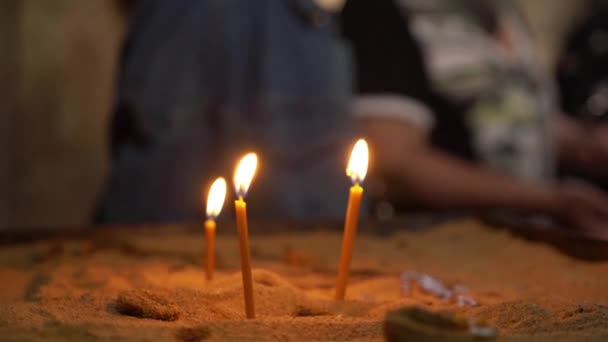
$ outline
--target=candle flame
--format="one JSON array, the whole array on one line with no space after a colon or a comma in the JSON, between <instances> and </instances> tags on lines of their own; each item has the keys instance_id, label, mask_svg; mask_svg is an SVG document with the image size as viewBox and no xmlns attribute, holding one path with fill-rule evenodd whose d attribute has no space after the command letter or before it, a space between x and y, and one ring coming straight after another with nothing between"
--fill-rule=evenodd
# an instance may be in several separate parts
<instances>
[{"instance_id":1,"label":"candle flame","mask_svg":"<svg viewBox=\"0 0 608 342\"><path fill-rule=\"evenodd\" d=\"M364 139L359 139L354 146L351 155L346 172L347 176L351 177L353 184L359 183L363 181L365 177L367 172L369 155L368 149L368 145Z\"/></svg>"},{"instance_id":2,"label":"candle flame","mask_svg":"<svg viewBox=\"0 0 608 342\"><path fill-rule=\"evenodd\" d=\"M234 175L234 182L236 194L239 197L244 197L246 194L253 178L257 167L257 155L254 153L249 153L242 158L236 168Z\"/></svg>"},{"instance_id":3,"label":"candle flame","mask_svg":"<svg viewBox=\"0 0 608 342\"><path fill-rule=\"evenodd\" d=\"M220 213L225 199L227 186L224 177L218 177L211 186L209 190L207 201L206 211L207 217L211 219L215 219Z\"/></svg>"}]
</instances>

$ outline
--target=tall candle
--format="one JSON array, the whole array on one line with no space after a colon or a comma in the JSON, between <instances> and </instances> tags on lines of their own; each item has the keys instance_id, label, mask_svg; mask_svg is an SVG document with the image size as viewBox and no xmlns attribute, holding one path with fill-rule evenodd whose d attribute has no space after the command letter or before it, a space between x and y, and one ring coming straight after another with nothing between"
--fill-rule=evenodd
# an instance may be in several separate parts
<instances>
[{"instance_id":1,"label":"tall candle","mask_svg":"<svg viewBox=\"0 0 608 342\"><path fill-rule=\"evenodd\" d=\"M257 165L257 157L254 153L250 153L241 159L236 169L234 177L234 182L236 194L238 198L235 202L236 221L240 248L242 281L243 285L245 308L246 318L255 318L255 310L253 292L253 285L251 269L249 241L248 236L248 229L246 205L244 198L255 173Z\"/></svg>"},{"instance_id":2,"label":"tall candle","mask_svg":"<svg viewBox=\"0 0 608 342\"><path fill-rule=\"evenodd\" d=\"M206 266L206 277L209 281L213 279L215 264L215 238L216 224L215 220L221 211L225 198L227 185L224 178L220 177L215 180L208 193L206 209L207 219L205 222L206 240L207 261Z\"/></svg>"},{"instance_id":3,"label":"tall candle","mask_svg":"<svg viewBox=\"0 0 608 342\"><path fill-rule=\"evenodd\" d=\"M349 275L352 257L357 228L361 202L363 192L363 188L360 184L366 176L369 156L367 143L363 139L359 139L353 149L346 172L350 177L353 184L350 189L347 209L345 218L343 238L339 265L336 285L335 300L344 300Z\"/></svg>"},{"instance_id":4,"label":"tall candle","mask_svg":"<svg viewBox=\"0 0 608 342\"><path fill-rule=\"evenodd\" d=\"M216 222L210 218L205 221L206 241L206 279L210 281L213 279L215 264L215 240Z\"/></svg>"}]
</instances>

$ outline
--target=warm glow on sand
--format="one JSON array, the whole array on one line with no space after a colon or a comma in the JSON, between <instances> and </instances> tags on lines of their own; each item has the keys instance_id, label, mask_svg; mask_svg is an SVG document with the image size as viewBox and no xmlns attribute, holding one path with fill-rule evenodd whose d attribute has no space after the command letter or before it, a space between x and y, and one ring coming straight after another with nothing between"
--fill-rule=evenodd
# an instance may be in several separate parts
<instances>
[{"instance_id":1,"label":"warm glow on sand","mask_svg":"<svg viewBox=\"0 0 608 342\"><path fill-rule=\"evenodd\" d=\"M236 194L239 197L244 197L248 190L252 180L255 174L257 166L257 155L254 153L249 153L241 159L238 165L234 174L234 182Z\"/></svg>"},{"instance_id":2,"label":"warm glow on sand","mask_svg":"<svg viewBox=\"0 0 608 342\"><path fill-rule=\"evenodd\" d=\"M225 179L222 177L218 177L211 186L208 194L206 210L207 217L211 219L215 219L220 213L222 209L226 194L227 187Z\"/></svg>"},{"instance_id":3,"label":"warm glow on sand","mask_svg":"<svg viewBox=\"0 0 608 342\"><path fill-rule=\"evenodd\" d=\"M362 182L366 176L368 165L369 155L367 142L363 139L359 139L354 146L351 155L346 171L347 176L351 177L353 184Z\"/></svg>"}]
</instances>

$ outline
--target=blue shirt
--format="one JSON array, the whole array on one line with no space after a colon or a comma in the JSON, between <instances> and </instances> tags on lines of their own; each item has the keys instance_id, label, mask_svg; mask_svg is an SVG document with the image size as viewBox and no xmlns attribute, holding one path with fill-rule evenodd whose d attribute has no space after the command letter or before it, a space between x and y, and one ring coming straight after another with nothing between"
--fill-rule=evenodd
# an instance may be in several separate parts
<instances>
[{"instance_id":1,"label":"blue shirt","mask_svg":"<svg viewBox=\"0 0 608 342\"><path fill-rule=\"evenodd\" d=\"M184 0L178 1L138 0L123 55L112 125L112 171L99 213L100 221L107 222L177 221L197 218L204 206L207 185L216 177L222 175L230 182L238 156L254 150L260 157L259 170L248 195L250 215L267 218L337 218L343 216L349 182L344 173L350 146L353 140L352 120L347 111L350 89L350 59L336 29L335 18L319 9L310 1L284 0Z\"/></svg>"}]
</instances>

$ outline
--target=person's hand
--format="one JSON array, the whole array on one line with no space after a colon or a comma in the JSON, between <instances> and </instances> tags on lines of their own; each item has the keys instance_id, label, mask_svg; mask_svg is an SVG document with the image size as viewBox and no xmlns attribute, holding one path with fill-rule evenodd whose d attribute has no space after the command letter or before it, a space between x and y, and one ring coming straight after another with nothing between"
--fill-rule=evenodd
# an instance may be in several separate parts
<instances>
[{"instance_id":1,"label":"person's hand","mask_svg":"<svg viewBox=\"0 0 608 342\"><path fill-rule=\"evenodd\" d=\"M555 134L558 151L561 160L568 165L593 177L603 177L608 178L608 123L598 123L591 126L585 126L579 121L562 114L557 114L552 122Z\"/></svg>"},{"instance_id":2,"label":"person's hand","mask_svg":"<svg viewBox=\"0 0 608 342\"><path fill-rule=\"evenodd\" d=\"M580 182L565 182L557 186L557 195L556 216L566 224L593 236L608 239L608 194L607 194L588 184Z\"/></svg>"}]
</instances>

